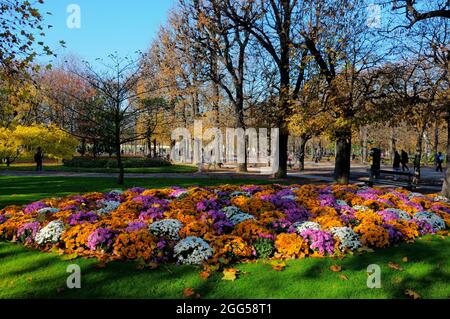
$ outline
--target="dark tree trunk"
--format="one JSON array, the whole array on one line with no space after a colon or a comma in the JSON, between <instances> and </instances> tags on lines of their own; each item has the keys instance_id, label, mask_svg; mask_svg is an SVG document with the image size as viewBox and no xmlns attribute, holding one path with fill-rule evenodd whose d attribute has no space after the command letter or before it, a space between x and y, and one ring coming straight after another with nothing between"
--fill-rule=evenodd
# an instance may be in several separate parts
<instances>
[{"instance_id":1,"label":"dark tree trunk","mask_svg":"<svg viewBox=\"0 0 450 319\"><path fill-rule=\"evenodd\" d=\"M447 137L446 158L446 168L445 172L443 185L442 190L442 194L446 197L450 199L450 168L448 163L450 162L450 114L446 116L447 133Z\"/></svg>"},{"instance_id":2,"label":"dark tree trunk","mask_svg":"<svg viewBox=\"0 0 450 319\"><path fill-rule=\"evenodd\" d=\"M153 157L157 158L155 157L157 157L157 142L155 138L153 141Z\"/></svg>"},{"instance_id":3,"label":"dark tree trunk","mask_svg":"<svg viewBox=\"0 0 450 319\"><path fill-rule=\"evenodd\" d=\"M279 167L277 172L275 172L273 177L278 178L285 178L287 175L287 163L288 143L288 139L289 135L287 131L287 130L280 129L279 136Z\"/></svg>"},{"instance_id":4,"label":"dark tree trunk","mask_svg":"<svg viewBox=\"0 0 450 319\"><path fill-rule=\"evenodd\" d=\"M350 176L351 158L351 130L347 128L342 128L336 137L336 152L335 165L334 176L336 183L345 185L349 183Z\"/></svg>"},{"instance_id":5,"label":"dark tree trunk","mask_svg":"<svg viewBox=\"0 0 450 319\"><path fill-rule=\"evenodd\" d=\"M422 131L420 132L419 132L417 136L416 147L415 152L413 166L414 164L414 183L417 184L420 182L421 166L422 150L423 138L424 132Z\"/></svg>"},{"instance_id":6,"label":"dark tree trunk","mask_svg":"<svg viewBox=\"0 0 450 319\"><path fill-rule=\"evenodd\" d=\"M6 163L7 167L11 167L10 166L12 162L10 157L6 157Z\"/></svg>"},{"instance_id":7,"label":"dark tree trunk","mask_svg":"<svg viewBox=\"0 0 450 319\"><path fill-rule=\"evenodd\" d=\"M434 165L437 165L436 160L436 154L438 154L439 148L439 123L438 119L436 119L434 125L434 134L433 149L434 161Z\"/></svg>"},{"instance_id":8,"label":"dark tree trunk","mask_svg":"<svg viewBox=\"0 0 450 319\"><path fill-rule=\"evenodd\" d=\"M299 140L299 148L298 153L299 165L299 169L300 171L304 171L305 167L305 149L308 139L306 136L302 135Z\"/></svg>"}]
</instances>

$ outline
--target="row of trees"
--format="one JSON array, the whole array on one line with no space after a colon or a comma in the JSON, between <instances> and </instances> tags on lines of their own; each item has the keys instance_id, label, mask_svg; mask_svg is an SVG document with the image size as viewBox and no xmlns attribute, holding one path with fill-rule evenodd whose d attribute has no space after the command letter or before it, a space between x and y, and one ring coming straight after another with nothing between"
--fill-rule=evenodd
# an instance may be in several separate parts
<instances>
[{"instance_id":1,"label":"row of trees","mask_svg":"<svg viewBox=\"0 0 450 319\"><path fill-rule=\"evenodd\" d=\"M336 144L335 178L338 183L348 183L352 144L357 134L363 142L368 128L380 125L392 130L405 126L416 133L416 163L421 156L424 133L450 119L448 96L449 80L448 1L427 4L423 1L383 1L380 5L383 23L376 27L366 0L223 0L180 0L147 53L132 59L111 55L99 68L72 58L66 59L52 70L36 70L29 90L23 85L1 96L10 99L21 91L32 91L37 86L36 92L19 97L21 108L2 112L3 123L14 120L53 123L81 141L81 145L94 145L94 149L116 155L120 167L119 183L123 183L123 168L121 164L121 144L144 139L150 146L156 135L167 140L171 127L184 126L192 127L194 119L203 118L209 126L262 127L280 127L278 178L287 175L288 137L297 138L303 159L305 143L314 136L325 135ZM246 171L246 163L237 168Z\"/></svg>"},{"instance_id":2,"label":"row of trees","mask_svg":"<svg viewBox=\"0 0 450 319\"><path fill-rule=\"evenodd\" d=\"M239 127L245 127L264 124L280 128L280 152L278 177L286 176L288 135L296 134L302 147L313 136L326 133L336 144L335 178L340 183L347 183L349 178L352 136L362 128L375 123L383 123L394 128L405 123L416 130L416 160L421 157L424 132L432 125L445 119L448 106L448 24L446 6L438 3L432 14L419 13L415 6L424 7L416 1L395 1L381 13L388 18L380 28L371 27L367 1L303 1L281 0L238 1L234 0L220 1L208 0L198 1L180 0L177 8L159 34L150 51L149 59L156 78L149 79L149 83L159 83L160 89L153 93L166 98L173 107L181 110L178 121L190 123L200 115L210 118L213 124L227 122ZM421 24L425 16L434 19ZM238 169L246 170L245 164Z\"/></svg>"}]
</instances>

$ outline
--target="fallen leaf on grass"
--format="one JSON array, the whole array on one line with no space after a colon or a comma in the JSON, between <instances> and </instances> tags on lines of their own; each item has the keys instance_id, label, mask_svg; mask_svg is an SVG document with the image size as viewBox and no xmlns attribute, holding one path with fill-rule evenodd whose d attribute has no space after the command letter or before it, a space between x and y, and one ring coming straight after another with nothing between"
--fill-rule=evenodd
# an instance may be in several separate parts
<instances>
[{"instance_id":1,"label":"fallen leaf on grass","mask_svg":"<svg viewBox=\"0 0 450 319\"><path fill-rule=\"evenodd\" d=\"M211 274L209 271L203 271L199 273L200 277L200 278L205 279L205 280L209 278Z\"/></svg>"},{"instance_id":2,"label":"fallen leaf on grass","mask_svg":"<svg viewBox=\"0 0 450 319\"><path fill-rule=\"evenodd\" d=\"M348 280L348 277L345 275L341 274L339 277L341 280L346 281Z\"/></svg>"},{"instance_id":3,"label":"fallen leaf on grass","mask_svg":"<svg viewBox=\"0 0 450 319\"><path fill-rule=\"evenodd\" d=\"M334 272L340 272L342 270L341 266L337 265L333 265L329 267L330 270Z\"/></svg>"},{"instance_id":4,"label":"fallen leaf on grass","mask_svg":"<svg viewBox=\"0 0 450 319\"><path fill-rule=\"evenodd\" d=\"M402 260L402 262L407 263L408 261L408 257L403 257Z\"/></svg>"},{"instance_id":5,"label":"fallen leaf on grass","mask_svg":"<svg viewBox=\"0 0 450 319\"><path fill-rule=\"evenodd\" d=\"M287 265L286 264L285 262L278 262L275 261L271 262L271 264L272 269L273 269L277 271L281 271L285 269Z\"/></svg>"},{"instance_id":6,"label":"fallen leaf on grass","mask_svg":"<svg viewBox=\"0 0 450 319\"><path fill-rule=\"evenodd\" d=\"M63 260L67 261L69 260L73 260L77 258L78 258L78 254L76 253L72 253L74 254L68 254L63 256L62 259Z\"/></svg>"},{"instance_id":7,"label":"fallen leaf on grass","mask_svg":"<svg viewBox=\"0 0 450 319\"><path fill-rule=\"evenodd\" d=\"M393 262L389 262L388 265L389 268L400 271L403 271L403 268L398 264Z\"/></svg>"},{"instance_id":8,"label":"fallen leaf on grass","mask_svg":"<svg viewBox=\"0 0 450 319\"><path fill-rule=\"evenodd\" d=\"M419 294L413 290L409 289L405 290L405 295L413 299L420 299L422 298L420 294Z\"/></svg>"},{"instance_id":9,"label":"fallen leaf on grass","mask_svg":"<svg viewBox=\"0 0 450 319\"><path fill-rule=\"evenodd\" d=\"M191 298L200 298L200 294L196 292L193 288L185 288L183 291L183 293L184 297Z\"/></svg>"},{"instance_id":10,"label":"fallen leaf on grass","mask_svg":"<svg viewBox=\"0 0 450 319\"><path fill-rule=\"evenodd\" d=\"M228 268L223 271L224 276L223 276L222 280L232 281L236 280L237 276L237 274L239 270L234 268Z\"/></svg>"},{"instance_id":11,"label":"fallen leaf on grass","mask_svg":"<svg viewBox=\"0 0 450 319\"><path fill-rule=\"evenodd\" d=\"M30 284L31 283L33 279L32 277L28 277L27 280Z\"/></svg>"}]
</instances>

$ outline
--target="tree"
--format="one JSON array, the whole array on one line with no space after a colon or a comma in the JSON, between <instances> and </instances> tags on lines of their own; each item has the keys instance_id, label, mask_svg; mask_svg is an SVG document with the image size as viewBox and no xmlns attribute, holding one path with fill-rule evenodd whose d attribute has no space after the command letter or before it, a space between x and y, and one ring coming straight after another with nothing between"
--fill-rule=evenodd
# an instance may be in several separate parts
<instances>
[{"instance_id":1,"label":"tree","mask_svg":"<svg viewBox=\"0 0 450 319\"><path fill-rule=\"evenodd\" d=\"M437 0L432 3L430 1L412 0L392 0L392 10L402 12L403 10L405 16L409 23L403 27L409 28L413 27L417 22L441 17L442 18L450 18L450 1L446 0Z\"/></svg>"},{"instance_id":2,"label":"tree","mask_svg":"<svg viewBox=\"0 0 450 319\"><path fill-rule=\"evenodd\" d=\"M379 63L383 54L382 48L378 45L379 41L371 30L366 26L367 16L365 2L359 0L349 1L344 0L340 1L311 1L309 9L312 13L306 28L302 31L305 46L320 69L320 73L328 85L327 111L335 118L328 129L333 130L332 136L336 142L336 153L334 177L338 183L345 184L349 183L351 156L352 131L358 124L358 114L363 111L371 88L370 84L372 80L368 71Z\"/></svg>"},{"instance_id":3,"label":"tree","mask_svg":"<svg viewBox=\"0 0 450 319\"><path fill-rule=\"evenodd\" d=\"M288 145L289 132L288 127L289 119L292 112L291 105L298 98L304 74L302 67L304 65L300 62L305 55L306 50L298 50L296 39L300 36L299 28L302 24L302 12L298 1L284 0L257 0L249 2L244 2L237 0L226 0L224 7L226 16L238 26L251 34L270 57L277 70L277 80L279 95L277 106L279 137L279 168L274 177L286 177L287 173ZM294 61L299 61L296 68Z\"/></svg>"},{"instance_id":4,"label":"tree","mask_svg":"<svg viewBox=\"0 0 450 319\"><path fill-rule=\"evenodd\" d=\"M84 69L73 68L70 70L84 85L95 93L77 95L70 91L64 91L65 95L79 102L68 106L72 112L82 117L86 122L96 126L103 140L110 139L119 169L118 184L124 185L124 169L121 146L127 143L145 139L147 133L137 129L138 119L150 110L139 102L140 97L149 93L138 89L141 79L151 75L145 73L147 69L142 61L146 60L145 55L139 54L138 58L121 57L116 54L111 54L107 62L101 62L103 68L98 70L86 61ZM86 113L86 107L94 110L98 117L91 117L90 113Z\"/></svg>"},{"instance_id":5,"label":"tree","mask_svg":"<svg viewBox=\"0 0 450 319\"><path fill-rule=\"evenodd\" d=\"M18 126L14 128L0 128L0 158L5 159L8 166L21 156L32 156L37 148L41 147L46 157L57 159L67 159L72 157L78 145L78 141L67 133L54 125L48 126L34 124L27 126Z\"/></svg>"}]
</instances>

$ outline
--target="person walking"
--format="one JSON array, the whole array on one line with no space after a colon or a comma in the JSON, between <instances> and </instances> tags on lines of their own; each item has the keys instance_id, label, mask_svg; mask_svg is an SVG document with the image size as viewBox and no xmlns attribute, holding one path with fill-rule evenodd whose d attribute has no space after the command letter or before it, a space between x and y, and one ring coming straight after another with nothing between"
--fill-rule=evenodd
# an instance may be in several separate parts
<instances>
[{"instance_id":1,"label":"person walking","mask_svg":"<svg viewBox=\"0 0 450 319\"><path fill-rule=\"evenodd\" d=\"M34 160L36 164L36 171L42 171L43 169L43 155L41 147L39 147L38 146L37 151L34 156Z\"/></svg>"},{"instance_id":2,"label":"person walking","mask_svg":"<svg viewBox=\"0 0 450 319\"><path fill-rule=\"evenodd\" d=\"M443 170L442 166L444 159L444 157L442 153L443 152L439 152L437 155L436 160L436 171L439 172L443 172Z\"/></svg>"},{"instance_id":3,"label":"person walking","mask_svg":"<svg viewBox=\"0 0 450 319\"><path fill-rule=\"evenodd\" d=\"M409 163L409 157L406 151L402 150L401 153L401 157L402 171L409 171L409 168L407 164Z\"/></svg>"},{"instance_id":4,"label":"person walking","mask_svg":"<svg viewBox=\"0 0 450 319\"><path fill-rule=\"evenodd\" d=\"M393 165L393 170L396 172L400 172L401 170L400 166L401 164L401 157L397 150L394 154ZM398 180L398 175L394 175L394 180Z\"/></svg>"}]
</instances>

